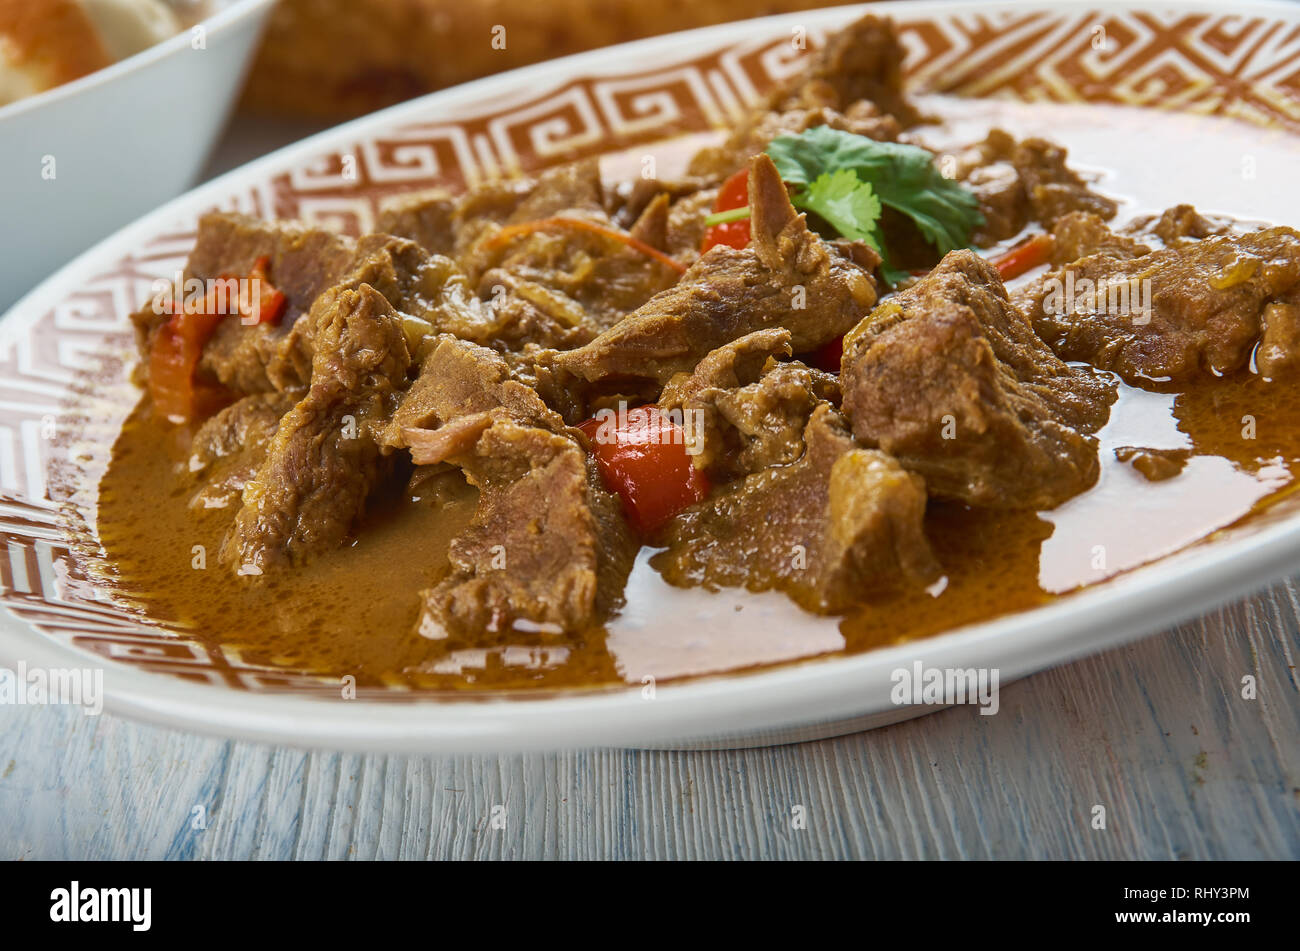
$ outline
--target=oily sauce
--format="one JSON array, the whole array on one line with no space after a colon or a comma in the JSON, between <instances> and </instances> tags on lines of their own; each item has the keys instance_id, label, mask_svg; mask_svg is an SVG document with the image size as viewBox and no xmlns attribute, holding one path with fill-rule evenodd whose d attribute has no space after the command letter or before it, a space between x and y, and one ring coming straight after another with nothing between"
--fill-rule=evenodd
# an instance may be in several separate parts
<instances>
[{"instance_id":1,"label":"oily sauce","mask_svg":"<svg viewBox=\"0 0 1300 951\"><path fill-rule=\"evenodd\" d=\"M626 608L604 629L580 637L512 632L486 634L475 644L428 639L416 633L418 593L445 572L447 543L473 513L476 491L467 485L441 506L408 497L400 478L371 511L354 542L296 569L249 584L232 576L215 559L232 510L190 510L183 436L160 428L144 399L122 429L99 493L99 534L119 590L148 618L258 664L339 677L351 673L359 684L455 689L594 686L739 669L837 651L854 652L919 637L1038 605L1194 542L1261 509L1288 491L1300 466L1300 388L1266 382L1245 371L1232 378L1204 381L1175 394L1123 387L1109 424L1100 432L1102 475L1096 487L1050 512L1001 512L932 501L926 517L926 532L947 577L941 591L900 593L865 606L847 618L816 618L801 611L781 594L670 588L649 566L646 549L629 579ZM1173 479L1151 483L1114 454L1123 445L1191 451L1185 469Z\"/></svg>"}]
</instances>

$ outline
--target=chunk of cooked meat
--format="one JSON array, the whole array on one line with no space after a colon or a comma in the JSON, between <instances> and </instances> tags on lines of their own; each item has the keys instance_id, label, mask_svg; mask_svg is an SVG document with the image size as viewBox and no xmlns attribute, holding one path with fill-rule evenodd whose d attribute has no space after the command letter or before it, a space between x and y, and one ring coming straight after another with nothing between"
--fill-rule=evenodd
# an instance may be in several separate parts
<instances>
[{"instance_id":1,"label":"chunk of cooked meat","mask_svg":"<svg viewBox=\"0 0 1300 951\"><path fill-rule=\"evenodd\" d=\"M665 251L675 259L681 261L688 266L698 259L705 234L708 229L705 222L717 198L717 188L709 188L680 199L672 203L669 208L667 233L665 239Z\"/></svg>"},{"instance_id":2,"label":"chunk of cooked meat","mask_svg":"<svg viewBox=\"0 0 1300 951\"><path fill-rule=\"evenodd\" d=\"M764 468L720 490L673 519L657 541L666 547L651 562L669 582L680 586L743 587L756 591L779 589L809 610L825 613L841 612L871 594L902 584L925 585L937 580L941 573L924 534L925 486L921 477L904 471L890 455L857 445L839 412L824 404L814 412L803 433L804 452L796 462Z\"/></svg>"},{"instance_id":3,"label":"chunk of cooked meat","mask_svg":"<svg viewBox=\"0 0 1300 951\"><path fill-rule=\"evenodd\" d=\"M495 630L519 622L577 632L600 622L617 606L637 546L621 512L620 503L605 490L588 455L534 390L512 376L508 363L496 352L445 334L423 360L420 372L380 437L386 445L408 448L415 465L425 468L449 464L459 467L481 492L471 524L450 543L451 572L437 586L423 593L424 615L421 628L429 637L484 629Z\"/></svg>"},{"instance_id":4,"label":"chunk of cooked meat","mask_svg":"<svg viewBox=\"0 0 1300 951\"><path fill-rule=\"evenodd\" d=\"M1084 180L1066 165L1066 149L1038 137L1019 141L1001 129L993 129L986 139L957 155L956 177L975 193L986 223L975 231L973 242L981 247L1015 236L1032 220L1049 227L1061 216L1074 211L1090 212L1105 220L1112 218L1118 207L1115 201L1092 191Z\"/></svg>"},{"instance_id":5,"label":"chunk of cooked meat","mask_svg":"<svg viewBox=\"0 0 1300 951\"><path fill-rule=\"evenodd\" d=\"M1190 449L1160 449L1126 446L1114 449L1115 457L1121 462L1127 463L1146 479L1153 482L1166 480L1179 475L1192 455Z\"/></svg>"},{"instance_id":6,"label":"chunk of cooked meat","mask_svg":"<svg viewBox=\"0 0 1300 951\"><path fill-rule=\"evenodd\" d=\"M301 400L283 417L256 474L244 487L241 507L221 551L222 562L244 574L257 575L290 564L301 563L316 553L342 544L363 512L368 495L389 469L372 429L393 412L411 360L399 316L379 292L365 284L320 298L312 311L314 348L310 386Z\"/></svg>"},{"instance_id":7,"label":"chunk of cooked meat","mask_svg":"<svg viewBox=\"0 0 1300 951\"><path fill-rule=\"evenodd\" d=\"M481 297L489 299L512 295L545 312L561 329L556 340L582 344L615 323L676 281L680 271L609 236L559 225L536 231L488 251L483 250L506 231L486 239L467 260L473 267L484 267L477 286ZM666 244L666 234L657 235L658 251ZM597 226L620 233L601 220L592 220ZM667 207L655 205L646 210L650 216ZM547 345L548 341L534 337L531 342ZM496 263L484 268L489 259Z\"/></svg>"},{"instance_id":8,"label":"chunk of cooked meat","mask_svg":"<svg viewBox=\"0 0 1300 951\"><path fill-rule=\"evenodd\" d=\"M419 375L405 394L380 436L383 445L400 448L407 446L404 431L408 429L438 429L459 418L502 407L516 420L534 423L558 431L563 427L563 420L548 408L533 388L513 378L509 366L499 353L449 335L441 335L421 363Z\"/></svg>"},{"instance_id":9,"label":"chunk of cooked meat","mask_svg":"<svg viewBox=\"0 0 1300 951\"><path fill-rule=\"evenodd\" d=\"M321 293L316 302L365 285L382 295L394 310L400 311L409 339L430 329L455 331L472 339L490 333L492 320L487 308L469 295L460 279L459 271L449 259L430 255L412 241L390 235L375 233L358 238L350 266L337 283ZM285 335L271 337L277 345L265 356L256 337L242 336L246 343L235 346L232 355L251 368L264 365L267 382L278 390L300 389L309 383L313 369L314 339L319 320L310 312L297 319ZM240 332L248 329L226 321L226 328L232 337L240 338ZM205 349L205 363L218 340L216 336ZM215 349L218 354L224 349L218 344ZM219 371L218 378L227 383Z\"/></svg>"},{"instance_id":10,"label":"chunk of cooked meat","mask_svg":"<svg viewBox=\"0 0 1300 951\"><path fill-rule=\"evenodd\" d=\"M1271 228L1240 235L1215 236L1127 260L1097 253L1053 272L1020 293L1016 299L1029 315L1039 336L1063 359L1084 361L1115 372L1128 381L1187 381L1203 374L1221 376L1246 366L1258 344L1261 349L1260 371L1270 376L1288 374L1297 342L1287 315L1300 299L1300 234L1291 228Z\"/></svg>"},{"instance_id":11,"label":"chunk of cooked meat","mask_svg":"<svg viewBox=\"0 0 1300 951\"><path fill-rule=\"evenodd\" d=\"M976 505L1003 508L1051 508L1094 484L1099 472L1096 440L1089 435L1105 424L1116 389L1090 371L1065 365L1035 336L1025 316L1012 305L995 269L971 251L952 251L930 275L881 305L846 337L841 375L844 409L858 438L897 457L905 467L922 475L931 494Z\"/></svg>"},{"instance_id":12,"label":"chunk of cooked meat","mask_svg":"<svg viewBox=\"0 0 1300 951\"><path fill-rule=\"evenodd\" d=\"M535 178L493 178L474 186L457 199L451 214L451 224L453 232L451 257L456 258L478 238L484 229L504 223L530 193L538 187L539 180ZM439 202L437 194L430 196L430 201ZM429 214L436 216L442 213L433 209Z\"/></svg>"},{"instance_id":13,"label":"chunk of cooked meat","mask_svg":"<svg viewBox=\"0 0 1300 951\"><path fill-rule=\"evenodd\" d=\"M1219 217L1203 215L1191 204L1179 204L1166 210L1158 216L1148 216L1132 221L1126 230L1138 236L1154 236L1167 247L1175 247L1210 237L1228 234L1232 229L1230 220Z\"/></svg>"},{"instance_id":14,"label":"chunk of cooked meat","mask_svg":"<svg viewBox=\"0 0 1300 951\"><path fill-rule=\"evenodd\" d=\"M492 340L501 335L502 317L474 296L458 267L448 258L430 255L412 241L386 234L370 234L355 240L288 222L268 222L230 213L212 213L201 219L197 242L185 270L186 279L210 280L225 275L246 276L258 258L268 257L270 282L286 296L287 307L279 322L247 326L235 318L220 321L204 347L197 372L203 379L220 384L236 395L276 391L299 391L306 387L311 376L314 321L309 312L322 294L369 285L405 315L412 335L431 330L453 332L469 339ZM157 329L168 318L147 308L133 316L141 351L147 356Z\"/></svg>"},{"instance_id":15,"label":"chunk of cooked meat","mask_svg":"<svg viewBox=\"0 0 1300 951\"><path fill-rule=\"evenodd\" d=\"M1112 231L1102 218L1090 212L1069 212L1057 220L1050 229L1054 242L1050 264L1059 267L1090 255L1099 254L1119 258L1131 258L1150 253L1151 248L1132 237Z\"/></svg>"},{"instance_id":16,"label":"chunk of cooked meat","mask_svg":"<svg viewBox=\"0 0 1300 951\"><path fill-rule=\"evenodd\" d=\"M1141 257L1160 247L1181 247L1211 237L1230 234L1234 231L1233 223L1226 219L1202 215L1192 205L1182 204L1170 208L1160 214L1135 218L1118 231L1112 230L1102 218L1090 212L1082 211L1071 212L1059 218L1050 230L1056 240L1051 260L1054 266L1061 267L1085 257L1099 254L1122 259ZM1239 230L1259 230L1244 227Z\"/></svg>"},{"instance_id":17,"label":"chunk of cooked meat","mask_svg":"<svg viewBox=\"0 0 1300 951\"><path fill-rule=\"evenodd\" d=\"M239 501L244 487L260 466L282 417L294 405L294 398L282 392L252 394L226 407L203 423L192 440L186 467L187 474L199 484L191 499L190 506L197 509L226 508Z\"/></svg>"},{"instance_id":18,"label":"chunk of cooked meat","mask_svg":"<svg viewBox=\"0 0 1300 951\"><path fill-rule=\"evenodd\" d=\"M267 378L266 366L296 320L307 312L320 292L338 281L354 263L356 242L332 232L287 221L265 221L234 213L212 212L200 218L197 238L183 274L184 281L210 281L224 276L247 277L258 259L267 256L272 283L286 296L286 309L279 322L246 326L234 318L222 321L203 352L202 372L241 394L275 389ZM158 329L170 318L149 306L132 315L139 350L147 357Z\"/></svg>"},{"instance_id":19,"label":"chunk of cooked meat","mask_svg":"<svg viewBox=\"0 0 1300 951\"><path fill-rule=\"evenodd\" d=\"M667 200L669 208L705 194L711 203L717 192L711 181L695 176L685 175L673 177L646 176L647 169L643 167L642 174L630 181L617 183L611 188L606 188L606 206L613 222L620 226L629 228L644 215L646 208L661 197Z\"/></svg>"},{"instance_id":20,"label":"chunk of cooked meat","mask_svg":"<svg viewBox=\"0 0 1300 951\"><path fill-rule=\"evenodd\" d=\"M702 358L690 374L677 374L663 390L664 405L681 405L686 400L695 398L710 389L735 389L758 379L771 360L792 357L791 332L781 326L757 331L738 338L712 351Z\"/></svg>"},{"instance_id":21,"label":"chunk of cooked meat","mask_svg":"<svg viewBox=\"0 0 1300 951\"><path fill-rule=\"evenodd\" d=\"M649 202L626 233L605 210L598 163L594 159L562 167L544 174L536 186L500 224L481 224L474 240L463 247L458 258L483 299L516 298L549 316L558 325L550 341L533 334L531 343L565 348L582 344L676 281L679 271L628 244L631 239L660 252L667 248L668 198ZM564 225L555 219L588 223L604 232Z\"/></svg>"},{"instance_id":22,"label":"chunk of cooked meat","mask_svg":"<svg viewBox=\"0 0 1300 951\"><path fill-rule=\"evenodd\" d=\"M602 188L597 160L589 159L557 166L534 177L494 178L475 185L459 196L439 187L408 193L393 200L381 211L377 223L377 231L401 236L417 242L430 252L460 258L486 233L508 222L530 221L564 212L604 213Z\"/></svg>"},{"instance_id":23,"label":"chunk of cooked meat","mask_svg":"<svg viewBox=\"0 0 1300 951\"><path fill-rule=\"evenodd\" d=\"M839 97L825 84L811 84L773 110L757 113L749 123L736 129L723 145L702 151L689 166L692 173L704 175L711 181L719 182L746 165L750 157L765 151L773 140L782 136L799 134L815 127L824 126L881 141L895 141L903 128L895 117L881 112L875 104L867 101L854 102L842 111L834 105Z\"/></svg>"},{"instance_id":24,"label":"chunk of cooked meat","mask_svg":"<svg viewBox=\"0 0 1300 951\"><path fill-rule=\"evenodd\" d=\"M815 53L805 68L776 87L768 96L768 101L778 108L790 99L805 100L810 86L828 90L825 96L837 108L844 110L859 102L873 103L881 113L895 117L903 128L915 125L922 118L904 94L902 75L904 51L893 22L869 13L828 37L824 46Z\"/></svg>"},{"instance_id":25,"label":"chunk of cooked meat","mask_svg":"<svg viewBox=\"0 0 1300 951\"><path fill-rule=\"evenodd\" d=\"M718 245L702 256L674 287L664 291L584 347L547 357L549 364L573 383L623 385L630 381L649 382L652 396L676 373L691 371L708 352L759 329L786 328L795 352L809 351L835 338L854 325L876 301L876 288L870 271L809 230L804 216L795 212L773 162L764 154L753 159L749 179L752 242L743 250ZM861 260L878 261L864 245Z\"/></svg>"},{"instance_id":26,"label":"chunk of cooked meat","mask_svg":"<svg viewBox=\"0 0 1300 951\"><path fill-rule=\"evenodd\" d=\"M668 247L669 197L647 196L626 230L605 207L606 198L597 160L589 159L547 170L534 179L480 184L457 200L439 189L402 199L379 217L382 228L413 238L432 250L454 255L478 297L492 303L496 319L495 343L517 350L528 344L566 349L585 343L676 279L677 271L611 236L565 225L554 218L588 223L662 251Z\"/></svg>"},{"instance_id":27,"label":"chunk of cooked meat","mask_svg":"<svg viewBox=\"0 0 1300 951\"><path fill-rule=\"evenodd\" d=\"M763 151L773 138L785 134L796 134L821 124L880 140L895 140L901 130L917 123L921 118L902 90L902 65L904 53L892 21L868 14L829 38L825 46L812 55L804 68L781 83L735 127L723 146L701 150L690 166L691 173L719 181L747 164L751 156Z\"/></svg>"},{"instance_id":28,"label":"chunk of cooked meat","mask_svg":"<svg viewBox=\"0 0 1300 951\"><path fill-rule=\"evenodd\" d=\"M696 451L692 456L693 465L706 471L716 484L768 467L792 463L803 453L803 432L814 410L820 405L839 402L838 380L832 375L797 362L778 362L777 358L791 356L790 332L777 328L748 334L706 355L691 374L676 374L662 392L658 405L665 410L681 409L684 418L692 420Z\"/></svg>"},{"instance_id":29,"label":"chunk of cooked meat","mask_svg":"<svg viewBox=\"0 0 1300 951\"><path fill-rule=\"evenodd\" d=\"M413 458L420 464L449 461L460 467L481 493L470 525L449 544L450 573L422 595L421 633L433 637L465 632L498 631L508 627L577 633L602 623L618 605L638 546L623 516L618 500L605 490L586 452L569 436L515 421L504 409L464 417L430 434L412 431ZM457 430L456 438L446 438L446 429Z\"/></svg>"},{"instance_id":30,"label":"chunk of cooked meat","mask_svg":"<svg viewBox=\"0 0 1300 951\"><path fill-rule=\"evenodd\" d=\"M376 230L412 240L432 254L451 255L455 249L456 232L454 218L459 198L445 188L435 188L400 196L381 210L376 223Z\"/></svg>"},{"instance_id":31,"label":"chunk of cooked meat","mask_svg":"<svg viewBox=\"0 0 1300 951\"><path fill-rule=\"evenodd\" d=\"M605 197L597 158L586 158L542 171L506 220L510 222L528 222L567 212L584 212L594 215L605 215Z\"/></svg>"},{"instance_id":32,"label":"chunk of cooked meat","mask_svg":"<svg viewBox=\"0 0 1300 951\"><path fill-rule=\"evenodd\" d=\"M1274 301L1267 304L1262 312L1260 343L1255 356L1256 368L1261 375L1270 380L1281 379L1295 380L1300 374L1300 294L1293 291L1286 300Z\"/></svg>"},{"instance_id":33,"label":"chunk of cooked meat","mask_svg":"<svg viewBox=\"0 0 1300 951\"><path fill-rule=\"evenodd\" d=\"M248 275L259 258L269 257L268 270L275 285L286 297L286 311L282 326L309 310L316 297L326 288L335 283L353 264L356 248L355 241L328 230L285 220L270 221L230 212L211 212L200 217L196 239L184 271L184 278L205 281L227 274L243 277ZM153 331L160 319L153 326L137 324L137 330Z\"/></svg>"}]
</instances>

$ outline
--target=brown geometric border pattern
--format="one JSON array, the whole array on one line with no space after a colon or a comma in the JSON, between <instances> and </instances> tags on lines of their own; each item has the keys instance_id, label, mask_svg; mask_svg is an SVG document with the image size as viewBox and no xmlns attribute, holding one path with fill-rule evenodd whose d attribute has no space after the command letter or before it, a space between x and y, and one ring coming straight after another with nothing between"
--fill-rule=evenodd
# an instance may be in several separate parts
<instances>
[{"instance_id":1,"label":"brown geometric border pattern","mask_svg":"<svg viewBox=\"0 0 1300 951\"><path fill-rule=\"evenodd\" d=\"M128 315L148 295L151 282L180 268L194 237L195 219L179 221L41 315L11 317L0 331L0 602L50 638L111 662L238 689L338 696L338 685L300 672L261 668L149 623L107 593L113 586L94 534L95 488L133 394L124 377L131 344ZM785 35L740 43L648 71L580 78L520 101L413 122L266 177L223 202L222 207L261 216L298 217L354 234L370 229L386 199L437 184L455 189L504 173L524 171L723 124L800 65L802 53ZM926 91L1033 101L1108 103L1232 117L1300 133L1300 27L1243 16L1152 12L1011 12L900 21L909 84ZM368 699L413 700L420 693L379 688L358 691ZM825 37L810 30L807 47L814 50Z\"/></svg>"}]
</instances>

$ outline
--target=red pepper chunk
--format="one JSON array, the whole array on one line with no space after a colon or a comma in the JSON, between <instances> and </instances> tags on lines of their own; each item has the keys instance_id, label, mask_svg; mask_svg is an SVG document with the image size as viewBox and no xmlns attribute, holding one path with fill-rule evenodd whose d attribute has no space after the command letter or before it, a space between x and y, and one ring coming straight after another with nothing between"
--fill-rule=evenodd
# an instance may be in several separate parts
<instances>
[{"instance_id":1,"label":"red pepper chunk","mask_svg":"<svg viewBox=\"0 0 1300 951\"><path fill-rule=\"evenodd\" d=\"M269 256L261 256L253 263L247 281L239 281L237 299L227 301L224 310L216 287L210 286L208 294L196 300L173 299L164 303L162 310L171 316L158 330L149 354L149 389L156 412L169 420L183 422L203 416L221 401L219 388L197 382L194 377L204 347L223 318L237 315L246 324L277 323L287 307L287 298L270 281L268 276ZM235 280L231 274L222 274L216 280L223 282Z\"/></svg>"},{"instance_id":2,"label":"red pepper chunk","mask_svg":"<svg viewBox=\"0 0 1300 951\"><path fill-rule=\"evenodd\" d=\"M702 253L717 245L724 245L739 249L745 248L750 243L751 233L749 218L711 226L706 230L701 247ZM743 208L748 205L748 169L742 169L731 176L720 188L713 207L715 213Z\"/></svg>"},{"instance_id":3,"label":"red pepper chunk","mask_svg":"<svg viewBox=\"0 0 1300 951\"><path fill-rule=\"evenodd\" d=\"M686 507L705 498L711 488L707 476L694 466L688 453L683 428L652 404L629 410L624 414L589 419L578 427L588 438L597 467L607 488L620 496L630 523L642 534L649 535Z\"/></svg>"},{"instance_id":4,"label":"red pepper chunk","mask_svg":"<svg viewBox=\"0 0 1300 951\"><path fill-rule=\"evenodd\" d=\"M1041 233L1029 238L1000 255L990 259L990 263L997 269L1003 281L1008 281L1024 274L1031 270L1048 262L1055 247L1055 237L1049 233Z\"/></svg>"},{"instance_id":5,"label":"red pepper chunk","mask_svg":"<svg viewBox=\"0 0 1300 951\"><path fill-rule=\"evenodd\" d=\"M252 323L278 323L287 305L287 297L271 283L268 274L269 256L262 256L255 261L249 276L250 290L257 295L255 309L249 295L240 294L240 312L242 317Z\"/></svg>"},{"instance_id":6,"label":"red pepper chunk","mask_svg":"<svg viewBox=\"0 0 1300 951\"><path fill-rule=\"evenodd\" d=\"M150 352L149 389L156 412L171 421L185 421L195 417L200 395L195 387L194 374L204 346L224 314L179 310L157 332Z\"/></svg>"}]
</instances>

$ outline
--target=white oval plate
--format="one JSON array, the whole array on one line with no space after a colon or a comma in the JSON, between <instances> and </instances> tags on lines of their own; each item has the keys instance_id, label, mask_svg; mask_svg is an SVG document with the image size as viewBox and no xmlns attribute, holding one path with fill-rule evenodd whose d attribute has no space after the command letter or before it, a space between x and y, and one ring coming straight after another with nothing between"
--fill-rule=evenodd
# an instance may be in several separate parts
<instances>
[{"instance_id":1,"label":"white oval plate","mask_svg":"<svg viewBox=\"0 0 1300 951\"><path fill-rule=\"evenodd\" d=\"M1002 682L1133 639L1287 574L1300 554L1300 504L1291 499L1242 528L1043 607L904 645L677 683L503 698L448 698L374 689L344 701L337 686L286 671L257 668L141 622L106 595L107 584L83 568L93 557L94 488L121 420L137 398L122 374L130 347L126 316L149 292L150 282L182 266L200 212L217 206L364 231L387 196L438 182L470 183L503 167L535 167L706 127L791 69L790 31L804 28L813 41L868 8L838 8L693 31L566 58L437 93L331 130L236 170L159 209L82 255L21 301L0 324L0 538L0 594L11 613L0 617L0 664L11 669L103 667L106 710L156 724L278 743L374 752L476 752L584 746L740 746L805 739L878 725L935 709L893 704L891 674L901 668L997 668ZM1086 102L1249 119L1292 148L1300 122L1300 9L1285 3L1188 3L1177 8L1114 2L1031 3L941 2L871 5L901 23L909 81L924 90L1035 101ZM1115 45L1091 46L1099 28Z\"/></svg>"}]
</instances>

